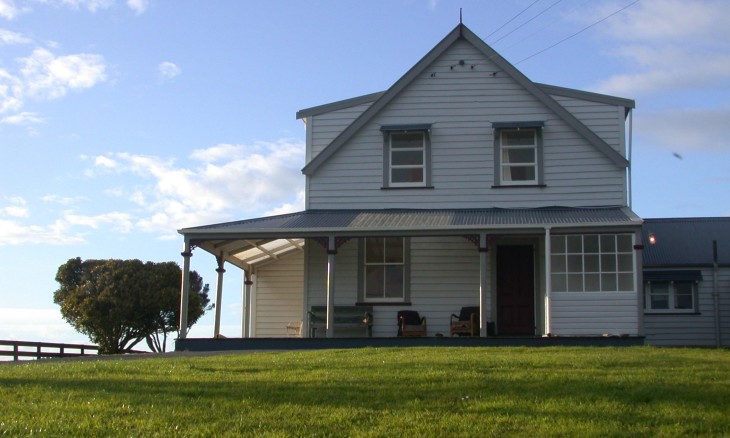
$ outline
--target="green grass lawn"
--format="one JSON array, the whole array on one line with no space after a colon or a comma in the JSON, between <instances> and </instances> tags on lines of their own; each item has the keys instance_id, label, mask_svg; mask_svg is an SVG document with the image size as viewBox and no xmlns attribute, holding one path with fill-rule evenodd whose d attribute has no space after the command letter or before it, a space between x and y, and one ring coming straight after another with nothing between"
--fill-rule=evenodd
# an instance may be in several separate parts
<instances>
[{"instance_id":1,"label":"green grass lawn","mask_svg":"<svg viewBox=\"0 0 730 438\"><path fill-rule=\"evenodd\" d=\"M411 437L434 436L730 436L730 351L705 349L664 349L648 347L606 348L434 348L375 348L194 357L174 357L133 360L48 361L0 365L0 435L87 436L404 436Z\"/></svg>"}]
</instances>

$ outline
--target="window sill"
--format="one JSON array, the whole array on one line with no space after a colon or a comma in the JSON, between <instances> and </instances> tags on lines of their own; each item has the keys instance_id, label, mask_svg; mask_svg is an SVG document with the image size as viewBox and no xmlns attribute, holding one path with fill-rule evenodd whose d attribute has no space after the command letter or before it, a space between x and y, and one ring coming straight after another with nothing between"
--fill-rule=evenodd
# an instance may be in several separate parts
<instances>
[{"instance_id":1,"label":"window sill","mask_svg":"<svg viewBox=\"0 0 730 438\"><path fill-rule=\"evenodd\" d=\"M500 189L505 189L524 188L544 188L548 186L544 184L519 185L518 184L516 185L492 185L491 188Z\"/></svg>"},{"instance_id":2,"label":"window sill","mask_svg":"<svg viewBox=\"0 0 730 438\"><path fill-rule=\"evenodd\" d=\"M367 301L363 302L356 302L355 305L358 306L410 306L413 304L409 301L397 302L390 301L384 302L379 302L375 301L371 302L370 301Z\"/></svg>"},{"instance_id":3,"label":"window sill","mask_svg":"<svg viewBox=\"0 0 730 438\"><path fill-rule=\"evenodd\" d=\"M383 186L385 187L381 187L381 190L403 190L422 189L434 189L434 186L403 186L391 187L387 187Z\"/></svg>"},{"instance_id":4,"label":"window sill","mask_svg":"<svg viewBox=\"0 0 730 438\"><path fill-rule=\"evenodd\" d=\"M689 315L701 315L701 313L700 312L692 311L688 311L682 312L676 311L670 312L672 311L644 311L644 315L657 316L676 316L680 315L684 316Z\"/></svg>"}]
</instances>

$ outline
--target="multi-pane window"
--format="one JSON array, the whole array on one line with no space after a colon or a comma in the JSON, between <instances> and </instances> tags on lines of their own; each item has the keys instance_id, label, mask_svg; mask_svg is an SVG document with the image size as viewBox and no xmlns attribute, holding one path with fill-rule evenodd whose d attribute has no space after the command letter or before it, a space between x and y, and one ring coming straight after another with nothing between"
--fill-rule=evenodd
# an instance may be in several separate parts
<instances>
[{"instance_id":1,"label":"multi-pane window","mask_svg":"<svg viewBox=\"0 0 730 438\"><path fill-rule=\"evenodd\" d=\"M426 184L426 136L424 131L416 131L414 132L391 132L389 136L389 185L394 187L401 186L422 186Z\"/></svg>"},{"instance_id":2,"label":"multi-pane window","mask_svg":"<svg viewBox=\"0 0 730 438\"><path fill-rule=\"evenodd\" d=\"M693 281L647 281L644 286L644 307L647 312L670 313L694 312L696 307L695 304L695 291L696 283Z\"/></svg>"},{"instance_id":3,"label":"multi-pane window","mask_svg":"<svg viewBox=\"0 0 730 438\"><path fill-rule=\"evenodd\" d=\"M406 256L405 239L401 237L386 237L382 238L364 238L364 300L369 301L401 301L405 299L405 288Z\"/></svg>"},{"instance_id":4,"label":"multi-pane window","mask_svg":"<svg viewBox=\"0 0 730 438\"><path fill-rule=\"evenodd\" d=\"M588 234L586 235L557 235L551 236L551 286L553 292L609 292L634 291L634 262L633 239L631 234Z\"/></svg>"},{"instance_id":5,"label":"multi-pane window","mask_svg":"<svg viewBox=\"0 0 730 438\"><path fill-rule=\"evenodd\" d=\"M531 128L527 129L503 129L499 131L500 158L500 184L505 185L538 184L538 142L537 129Z\"/></svg>"}]
</instances>

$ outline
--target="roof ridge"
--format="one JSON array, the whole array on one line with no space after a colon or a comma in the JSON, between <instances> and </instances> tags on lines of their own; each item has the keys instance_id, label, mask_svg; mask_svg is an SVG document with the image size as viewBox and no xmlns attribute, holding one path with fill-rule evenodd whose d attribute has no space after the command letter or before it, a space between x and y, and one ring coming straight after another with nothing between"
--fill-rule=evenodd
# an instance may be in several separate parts
<instances>
[{"instance_id":1,"label":"roof ridge","mask_svg":"<svg viewBox=\"0 0 730 438\"><path fill-rule=\"evenodd\" d=\"M520 71L510 63L466 26L460 23L412 67L330 142L321 152L314 157L301 169L305 175L311 175L368 122L376 115L394 98L415 79L435 60L457 41L464 40L468 42L499 67L510 77L523 87L607 157L617 165L628 168L628 160L615 150L582 122Z\"/></svg>"}]
</instances>

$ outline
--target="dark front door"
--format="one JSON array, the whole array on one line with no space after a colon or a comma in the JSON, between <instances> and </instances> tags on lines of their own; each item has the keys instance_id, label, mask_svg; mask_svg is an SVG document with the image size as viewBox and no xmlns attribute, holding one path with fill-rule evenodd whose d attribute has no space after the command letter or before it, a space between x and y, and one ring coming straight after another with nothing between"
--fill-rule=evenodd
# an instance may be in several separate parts
<instances>
[{"instance_id":1,"label":"dark front door","mask_svg":"<svg viewBox=\"0 0 730 438\"><path fill-rule=\"evenodd\" d=\"M499 245L497 249L497 334L502 335L535 335L534 305L535 296L534 285L534 247L530 245Z\"/></svg>"}]
</instances>

